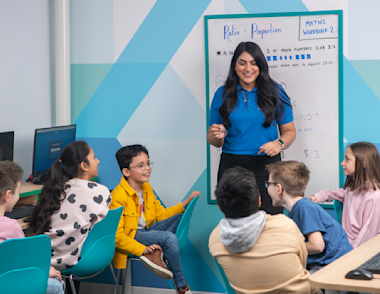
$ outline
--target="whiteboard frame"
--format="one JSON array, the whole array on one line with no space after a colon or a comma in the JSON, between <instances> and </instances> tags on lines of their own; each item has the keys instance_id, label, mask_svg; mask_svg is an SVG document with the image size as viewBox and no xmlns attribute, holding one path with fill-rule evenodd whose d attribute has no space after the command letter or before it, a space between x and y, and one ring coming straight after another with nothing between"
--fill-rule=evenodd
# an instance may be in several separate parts
<instances>
[{"instance_id":1,"label":"whiteboard frame","mask_svg":"<svg viewBox=\"0 0 380 294\"><path fill-rule=\"evenodd\" d=\"M208 24L208 20L219 19L249 18L280 17L284 17L322 15L330 15L334 14L338 16L338 22L339 26L338 31L338 42L339 46L338 51L338 58L339 62L338 69L338 80L339 96L338 100L339 108L339 162L335 163L339 165L344 158L343 129L343 30L343 10L335 10L331 11L298 12L284 13L276 13L254 14L244 14L222 15L208 15L204 16L205 38L205 55L206 77L206 135L209 127L209 110L210 106L209 87L209 67ZM206 139L207 157L207 198L208 204L217 204L217 200L211 198L211 184L210 153L210 145ZM339 172L339 186L343 188L344 182L344 178L343 171L340 167Z\"/></svg>"}]
</instances>

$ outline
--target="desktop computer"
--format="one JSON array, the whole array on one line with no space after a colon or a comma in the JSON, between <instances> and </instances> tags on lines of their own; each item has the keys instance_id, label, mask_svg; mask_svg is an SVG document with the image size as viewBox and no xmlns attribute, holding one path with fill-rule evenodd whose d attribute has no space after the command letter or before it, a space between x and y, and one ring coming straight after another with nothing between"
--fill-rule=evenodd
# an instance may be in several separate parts
<instances>
[{"instance_id":1,"label":"desktop computer","mask_svg":"<svg viewBox=\"0 0 380 294\"><path fill-rule=\"evenodd\" d=\"M14 132L12 131L10 132L6 132L0 133L0 161L9 160L9 161L13 161L14 147Z\"/></svg>"},{"instance_id":2,"label":"desktop computer","mask_svg":"<svg viewBox=\"0 0 380 294\"><path fill-rule=\"evenodd\" d=\"M43 184L50 168L53 162L58 159L60 155L63 148L68 144L75 141L76 137L76 125L70 125L66 126L54 127L49 128L37 129L35 131L34 144L33 159L33 163L32 182L36 184Z\"/></svg>"}]
</instances>

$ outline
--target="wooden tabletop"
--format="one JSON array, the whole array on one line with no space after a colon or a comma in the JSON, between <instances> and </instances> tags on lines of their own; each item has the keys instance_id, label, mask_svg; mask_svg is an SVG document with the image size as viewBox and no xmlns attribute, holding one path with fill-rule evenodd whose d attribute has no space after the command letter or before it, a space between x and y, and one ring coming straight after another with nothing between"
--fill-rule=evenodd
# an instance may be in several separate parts
<instances>
[{"instance_id":1,"label":"wooden tabletop","mask_svg":"<svg viewBox=\"0 0 380 294\"><path fill-rule=\"evenodd\" d=\"M24 222L25 219L29 217L28 216L23 218L17 219L17 221L23 230L25 230L29 228L30 226L29 222Z\"/></svg>"},{"instance_id":2,"label":"wooden tabletop","mask_svg":"<svg viewBox=\"0 0 380 294\"><path fill-rule=\"evenodd\" d=\"M374 274L372 280L358 280L346 279L345 276L348 272L358 267L380 251L380 235L377 236L365 243L328 265L319 270L310 276L310 281L311 285L324 289L339 290L352 291L359 292L380 293L380 274Z\"/></svg>"},{"instance_id":3,"label":"wooden tabletop","mask_svg":"<svg viewBox=\"0 0 380 294\"><path fill-rule=\"evenodd\" d=\"M34 184L30 182L21 182L20 193L20 198L25 197L33 195L38 194L40 193L43 186L44 185L40 185Z\"/></svg>"},{"instance_id":4,"label":"wooden tabletop","mask_svg":"<svg viewBox=\"0 0 380 294\"><path fill-rule=\"evenodd\" d=\"M17 202L20 204L36 204L37 202L37 195L42 192L41 191L43 185L37 185L30 182L23 182L21 183L20 192L20 200ZM29 217L27 215L26 217L18 219L17 220L23 230L25 230L29 228L29 223L24 222L24 220Z\"/></svg>"}]
</instances>

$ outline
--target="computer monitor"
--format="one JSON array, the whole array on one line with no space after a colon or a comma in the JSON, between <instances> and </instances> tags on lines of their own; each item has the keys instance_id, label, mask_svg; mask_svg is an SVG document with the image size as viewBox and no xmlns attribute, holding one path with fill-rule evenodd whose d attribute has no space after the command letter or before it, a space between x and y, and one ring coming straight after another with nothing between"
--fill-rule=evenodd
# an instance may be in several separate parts
<instances>
[{"instance_id":1,"label":"computer monitor","mask_svg":"<svg viewBox=\"0 0 380 294\"><path fill-rule=\"evenodd\" d=\"M0 133L0 161L9 160L9 161L13 161L14 147L14 132L12 131L10 132L6 132Z\"/></svg>"},{"instance_id":2,"label":"computer monitor","mask_svg":"<svg viewBox=\"0 0 380 294\"><path fill-rule=\"evenodd\" d=\"M33 177L32 182L38 184L43 184L47 174L52 164L60 155L63 148L68 144L75 141L76 137L76 125L69 125L67 126L53 127L49 128L37 129L35 131L34 143L33 162L33 171L32 175Z\"/></svg>"}]
</instances>

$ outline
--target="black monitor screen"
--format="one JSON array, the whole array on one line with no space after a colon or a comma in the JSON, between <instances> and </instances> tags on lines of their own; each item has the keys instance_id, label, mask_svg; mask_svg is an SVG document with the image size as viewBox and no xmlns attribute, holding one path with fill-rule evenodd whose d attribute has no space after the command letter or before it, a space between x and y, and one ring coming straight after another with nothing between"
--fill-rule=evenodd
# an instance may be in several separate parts
<instances>
[{"instance_id":1,"label":"black monitor screen","mask_svg":"<svg viewBox=\"0 0 380 294\"><path fill-rule=\"evenodd\" d=\"M76 135L76 125L68 125L70 126L52 127L53 128L36 129L35 133L34 144L33 169L33 177L41 175L46 175L52 164L60 155L63 148L68 144L75 141Z\"/></svg>"},{"instance_id":2,"label":"black monitor screen","mask_svg":"<svg viewBox=\"0 0 380 294\"><path fill-rule=\"evenodd\" d=\"M0 133L0 161L9 160L9 161L13 161L14 146L14 133L13 131L11 132Z\"/></svg>"}]
</instances>

